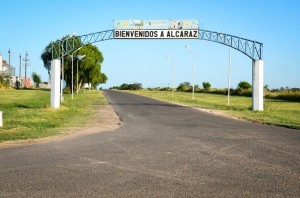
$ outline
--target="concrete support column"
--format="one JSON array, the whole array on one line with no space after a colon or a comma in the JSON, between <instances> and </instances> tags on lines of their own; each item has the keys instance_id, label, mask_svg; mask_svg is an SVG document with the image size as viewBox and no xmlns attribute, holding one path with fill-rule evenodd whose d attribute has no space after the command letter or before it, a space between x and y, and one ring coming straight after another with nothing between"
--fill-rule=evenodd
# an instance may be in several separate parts
<instances>
[{"instance_id":1,"label":"concrete support column","mask_svg":"<svg viewBox=\"0 0 300 198\"><path fill-rule=\"evenodd\" d=\"M252 71L252 107L253 111L263 111L264 105L264 100L263 102L264 96L264 85L263 81L264 69L264 64L263 60L255 60L254 62L253 60Z\"/></svg>"},{"instance_id":2,"label":"concrete support column","mask_svg":"<svg viewBox=\"0 0 300 198\"><path fill-rule=\"evenodd\" d=\"M51 108L52 108L56 109L60 107L60 73L61 63L59 59L55 59L51 61L51 100L50 104Z\"/></svg>"}]
</instances>

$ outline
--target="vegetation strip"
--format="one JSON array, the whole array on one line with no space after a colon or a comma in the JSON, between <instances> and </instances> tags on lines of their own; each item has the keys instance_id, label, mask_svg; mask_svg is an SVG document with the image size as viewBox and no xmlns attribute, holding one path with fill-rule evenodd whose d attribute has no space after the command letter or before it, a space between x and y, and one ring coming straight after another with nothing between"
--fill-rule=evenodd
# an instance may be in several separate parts
<instances>
[{"instance_id":1,"label":"vegetation strip","mask_svg":"<svg viewBox=\"0 0 300 198\"><path fill-rule=\"evenodd\" d=\"M50 91L44 90L7 90L3 91L0 91L0 109L3 113L3 126L0 130L0 142L6 141L17 140L33 139L51 136L67 132L71 128L81 127L86 125L90 117L95 114L96 110L95 105L105 105L108 103L102 93L96 90L92 91L86 91L86 93L81 93L77 96L76 94L72 101L70 94L65 94L63 103L60 109L54 110L50 108Z\"/></svg>"},{"instance_id":2,"label":"vegetation strip","mask_svg":"<svg viewBox=\"0 0 300 198\"><path fill-rule=\"evenodd\" d=\"M159 91L139 90L137 91L129 91L129 92L153 98L161 100L185 105L197 108L213 109L218 110L227 115L234 117L248 120L267 124L271 124L281 126L300 129L300 102L290 102L277 99L265 99L264 111L251 111L252 97L236 96L230 96L230 109L228 109L227 102L227 96L218 94L204 93L195 93L195 101L192 100L192 96L190 92L175 92L172 99L172 91Z\"/></svg>"}]
</instances>

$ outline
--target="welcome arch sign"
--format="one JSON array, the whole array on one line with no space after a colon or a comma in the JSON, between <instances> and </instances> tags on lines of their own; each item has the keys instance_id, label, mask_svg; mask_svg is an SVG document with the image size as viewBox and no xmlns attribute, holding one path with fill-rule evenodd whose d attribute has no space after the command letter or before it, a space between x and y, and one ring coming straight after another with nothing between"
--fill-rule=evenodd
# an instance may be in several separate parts
<instances>
[{"instance_id":1,"label":"welcome arch sign","mask_svg":"<svg viewBox=\"0 0 300 198\"><path fill-rule=\"evenodd\" d=\"M198 20L118 20L115 22L114 39L198 39L199 36L198 31Z\"/></svg>"},{"instance_id":2,"label":"welcome arch sign","mask_svg":"<svg viewBox=\"0 0 300 198\"><path fill-rule=\"evenodd\" d=\"M257 111L263 111L263 78L264 72L263 49L263 43L256 41L228 34L201 29L200 30L198 20L190 20L114 20L114 29L101 31L84 35L71 37L64 40L60 40L52 43L51 80L51 108L60 108L60 71L61 67L60 58L65 55L72 52L85 45L114 39L193 39L204 40L214 42L231 47L249 57L252 61L252 110Z\"/></svg>"}]
</instances>

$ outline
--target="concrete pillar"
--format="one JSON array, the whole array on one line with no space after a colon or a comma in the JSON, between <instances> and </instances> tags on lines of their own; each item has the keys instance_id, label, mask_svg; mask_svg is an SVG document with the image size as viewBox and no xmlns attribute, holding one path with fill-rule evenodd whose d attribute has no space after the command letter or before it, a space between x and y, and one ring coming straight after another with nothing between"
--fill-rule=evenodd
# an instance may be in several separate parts
<instances>
[{"instance_id":1,"label":"concrete pillar","mask_svg":"<svg viewBox=\"0 0 300 198\"><path fill-rule=\"evenodd\" d=\"M255 60L254 62L253 60L252 71L252 107L253 111L263 111L264 105L263 101L264 97L264 85L263 81L264 69L264 64L263 60Z\"/></svg>"},{"instance_id":2,"label":"concrete pillar","mask_svg":"<svg viewBox=\"0 0 300 198\"><path fill-rule=\"evenodd\" d=\"M51 61L51 100L50 104L51 108L52 108L56 109L60 107L60 73L61 63L59 59L55 59Z\"/></svg>"}]
</instances>

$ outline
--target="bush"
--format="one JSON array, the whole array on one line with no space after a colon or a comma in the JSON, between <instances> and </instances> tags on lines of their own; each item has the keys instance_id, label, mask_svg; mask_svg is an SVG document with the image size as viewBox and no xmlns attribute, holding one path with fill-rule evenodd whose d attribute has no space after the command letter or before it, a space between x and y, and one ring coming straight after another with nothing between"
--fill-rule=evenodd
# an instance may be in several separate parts
<instances>
[{"instance_id":1,"label":"bush","mask_svg":"<svg viewBox=\"0 0 300 198\"><path fill-rule=\"evenodd\" d=\"M246 89L250 89L252 87L251 84L245 81L240 81L237 87L239 90L239 88L245 90Z\"/></svg>"},{"instance_id":2,"label":"bush","mask_svg":"<svg viewBox=\"0 0 300 198\"><path fill-rule=\"evenodd\" d=\"M300 91L296 88L293 89L280 91L281 90L273 90L270 92L265 92L265 98L276 99L285 100L287 101L300 102Z\"/></svg>"},{"instance_id":3,"label":"bush","mask_svg":"<svg viewBox=\"0 0 300 198\"><path fill-rule=\"evenodd\" d=\"M129 90L141 90L142 88L142 84L140 83L132 83L134 84L129 84L128 87Z\"/></svg>"},{"instance_id":4,"label":"bush","mask_svg":"<svg viewBox=\"0 0 300 198\"><path fill-rule=\"evenodd\" d=\"M19 89L21 85L20 81L18 79L15 84L17 90L18 89Z\"/></svg>"},{"instance_id":5,"label":"bush","mask_svg":"<svg viewBox=\"0 0 300 198\"><path fill-rule=\"evenodd\" d=\"M177 88L177 91L188 92L186 91L191 91L192 89L192 87L189 82L183 82L182 84L181 82Z\"/></svg>"},{"instance_id":6,"label":"bush","mask_svg":"<svg viewBox=\"0 0 300 198\"><path fill-rule=\"evenodd\" d=\"M202 84L205 91L207 91L211 88L211 84L208 82L203 82Z\"/></svg>"},{"instance_id":7,"label":"bush","mask_svg":"<svg viewBox=\"0 0 300 198\"><path fill-rule=\"evenodd\" d=\"M110 88L110 89L125 90L138 90L142 89L142 85L141 83L137 83L129 84L124 83L120 86L115 86Z\"/></svg>"},{"instance_id":8,"label":"bush","mask_svg":"<svg viewBox=\"0 0 300 198\"><path fill-rule=\"evenodd\" d=\"M39 75L34 72L32 74L32 78L34 82L36 87L39 87L39 83L41 83L41 77Z\"/></svg>"},{"instance_id":9,"label":"bush","mask_svg":"<svg viewBox=\"0 0 300 198\"><path fill-rule=\"evenodd\" d=\"M129 85L125 83L124 83L118 88L121 90L128 90L129 89Z\"/></svg>"},{"instance_id":10,"label":"bush","mask_svg":"<svg viewBox=\"0 0 300 198\"><path fill-rule=\"evenodd\" d=\"M10 88L10 85L12 78L9 74L1 73L0 76L0 88L2 89L6 89Z\"/></svg>"}]
</instances>

